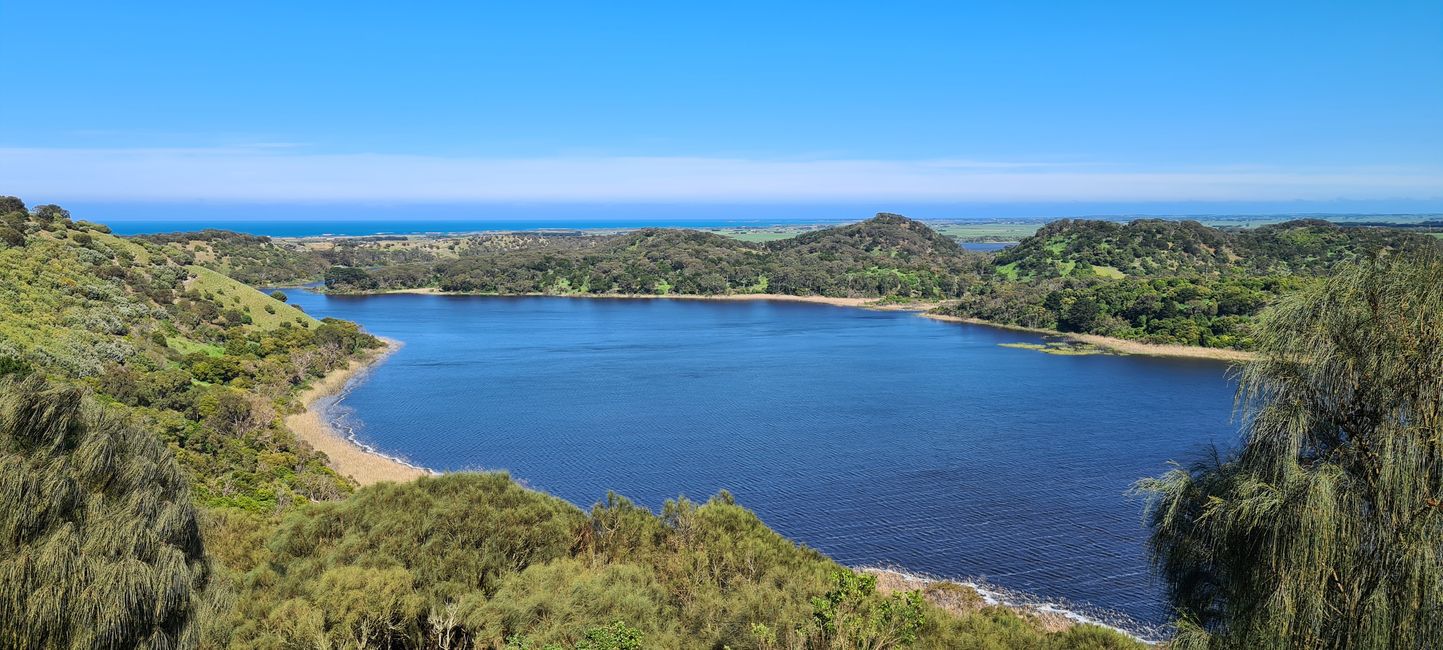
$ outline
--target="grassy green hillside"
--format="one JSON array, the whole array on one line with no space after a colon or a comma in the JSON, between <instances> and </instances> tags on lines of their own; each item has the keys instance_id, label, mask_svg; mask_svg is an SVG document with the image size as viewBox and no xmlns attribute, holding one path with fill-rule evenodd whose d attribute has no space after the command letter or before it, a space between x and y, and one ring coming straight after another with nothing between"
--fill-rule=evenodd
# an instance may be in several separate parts
<instances>
[{"instance_id":1,"label":"grassy green hillside","mask_svg":"<svg viewBox=\"0 0 1443 650\"><path fill-rule=\"evenodd\" d=\"M295 284L320 280L329 262L301 248L280 244L268 237L210 229L197 232L159 234L138 237L137 240L169 245L190 255L196 264L253 286Z\"/></svg>"},{"instance_id":2,"label":"grassy green hillside","mask_svg":"<svg viewBox=\"0 0 1443 650\"><path fill-rule=\"evenodd\" d=\"M221 273L199 266L189 265L185 268L192 275L186 286L188 290L196 292L227 308L240 311L251 319L251 324L264 329L275 329L288 322L301 327L319 326L320 322L306 314L298 308L279 301Z\"/></svg>"},{"instance_id":3,"label":"grassy green hillside","mask_svg":"<svg viewBox=\"0 0 1443 650\"><path fill-rule=\"evenodd\" d=\"M228 277L190 264L192 255L181 247L113 236L102 226L74 221L59 207L45 206L29 211L11 210L0 216L9 235L0 246L0 368L31 368L93 390L148 426L175 454L203 504L236 506L266 512L349 493L352 484L325 467L324 457L301 444L280 424L279 414L296 407L290 400L296 389L378 342L348 323L320 321Z\"/></svg>"}]
</instances>

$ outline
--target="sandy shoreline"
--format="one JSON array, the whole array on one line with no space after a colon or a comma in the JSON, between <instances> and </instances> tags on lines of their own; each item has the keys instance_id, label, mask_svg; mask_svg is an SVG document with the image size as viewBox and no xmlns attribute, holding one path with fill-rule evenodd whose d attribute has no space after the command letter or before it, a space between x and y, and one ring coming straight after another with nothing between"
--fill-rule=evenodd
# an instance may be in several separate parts
<instances>
[{"instance_id":1,"label":"sandy shoreline","mask_svg":"<svg viewBox=\"0 0 1443 650\"><path fill-rule=\"evenodd\" d=\"M1051 330L1008 325L977 319L929 313L942 303L931 301L884 303L879 298L850 298L819 296L799 296L783 294L729 294L707 295L674 294L670 295L640 294L552 294L538 293L510 294L447 292L431 287L340 295L373 295L408 294L451 296L538 297L556 297L594 299L645 299L668 300L735 301L765 300L799 302L875 310L916 312L920 316L942 321L963 323L1063 337L1126 354L1241 362L1254 360L1257 355L1245 351L1194 346L1153 344L1097 335L1067 333Z\"/></svg>"},{"instance_id":2,"label":"sandy shoreline","mask_svg":"<svg viewBox=\"0 0 1443 650\"><path fill-rule=\"evenodd\" d=\"M1097 335L1069 333L1043 329L1001 324L979 319L928 313L924 313L920 316L942 321L964 323L1066 338L1127 354L1183 358L1191 358L1238 362L1252 361L1257 357L1254 353L1238 350L1178 345L1160 345Z\"/></svg>"},{"instance_id":3,"label":"sandy shoreline","mask_svg":"<svg viewBox=\"0 0 1443 650\"><path fill-rule=\"evenodd\" d=\"M857 298L765 293L747 294L716 294L712 295L690 294L600 294L582 293L564 294L542 293L516 293L448 292L432 287L411 289L399 289L369 292L346 292L335 295L391 295L396 294L452 296L509 297L551 297L593 299L660 300L731 301L754 301L759 300L797 302L889 311L923 311L937 307L940 303L933 301L899 302L884 303L878 298Z\"/></svg>"},{"instance_id":4,"label":"sandy shoreline","mask_svg":"<svg viewBox=\"0 0 1443 650\"><path fill-rule=\"evenodd\" d=\"M351 360L346 367L335 370L315 381L298 398L305 410L285 417L285 424L297 437L327 455L331 467L340 474L350 477L363 486L385 481L402 482L429 475L427 471L367 450L344 436L333 428L314 403L321 398L339 393L357 374L382 361L401 346L399 342L384 339L385 347L362 358Z\"/></svg>"},{"instance_id":5,"label":"sandy shoreline","mask_svg":"<svg viewBox=\"0 0 1443 650\"><path fill-rule=\"evenodd\" d=\"M985 606L1002 606L1025 618L1030 619L1049 632L1062 632L1078 624L1091 624L1114 630L1146 644L1157 644L1167 637L1164 630L1144 625L1124 615L1103 610L1089 611L1084 608L1080 611L1065 603L1051 602L1023 592L1015 592L970 580L951 580L920 575L893 568L861 566L851 568L860 573L866 573L876 577L878 591L883 594L915 590L923 592L924 599L942 609L958 615L977 611ZM961 595L947 586L964 588L972 596Z\"/></svg>"}]
</instances>

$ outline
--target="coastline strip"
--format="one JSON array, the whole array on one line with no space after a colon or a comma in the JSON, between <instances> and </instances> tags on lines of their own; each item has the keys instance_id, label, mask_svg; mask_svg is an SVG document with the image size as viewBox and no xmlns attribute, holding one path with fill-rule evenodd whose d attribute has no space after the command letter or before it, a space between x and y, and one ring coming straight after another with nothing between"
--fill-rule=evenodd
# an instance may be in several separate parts
<instances>
[{"instance_id":1,"label":"coastline strip","mask_svg":"<svg viewBox=\"0 0 1443 650\"><path fill-rule=\"evenodd\" d=\"M881 303L879 298L861 297L834 297L814 295L797 295L766 293L738 294L677 294L567 293L563 294L530 292L523 293L449 292L431 287L410 289L398 289L368 292L342 293L337 295L424 295L447 296L502 297L549 297L591 299L636 300L746 301L774 301L797 302L889 311L923 311L937 307L941 303L930 301Z\"/></svg>"},{"instance_id":2,"label":"coastline strip","mask_svg":"<svg viewBox=\"0 0 1443 650\"><path fill-rule=\"evenodd\" d=\"M403 482L434 474L428 470L410 465L367 448L336 430L316 401L340 394L367 369L381 362L400 347L400 342L382 338L385 347L363 358L351 360L347 366L334 370L314 382L298 397L304 411L285 417L285 424L296 436L327 456L330 467L339 473L351 478L363 486L386 481Z\"/></svg>"}]
</instances>

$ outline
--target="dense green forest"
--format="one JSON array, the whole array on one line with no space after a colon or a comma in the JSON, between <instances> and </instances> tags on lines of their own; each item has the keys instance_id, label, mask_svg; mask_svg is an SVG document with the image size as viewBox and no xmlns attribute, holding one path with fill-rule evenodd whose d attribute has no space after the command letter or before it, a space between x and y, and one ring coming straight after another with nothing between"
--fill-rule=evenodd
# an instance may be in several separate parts
<instances>
[{"instance_id":1,"label":"dense green forest","mask_svg":"<svg viewBox=\"0 0 1443 650\"><path fill-rule=\"evenodd\" d=\"M1428 236L1381 228L1343 227L1317 220L1294 221L1230 233L1188 221L1138 220L1127 224L1092 220L1062 220L1048 224L1031 237L997 254L988 273L957 301L939 308L940 313L1018 326L1101 335L1154 343L1248 349L1254 348L1256 315L1280 296L1318 283L1341 263L1357 260L1387 249L1401 252L1439 249L1439 241Z\"/></svg>"},{"instance_id":2,"label":"dense green forest","mask_svg":"<svg viewBox=\"0 0 1443 650\"><path fill-rule=\"evenodd\" d=\"M938 582L919 590L880 588L873 575L855 572L776 534L724 493L700 504L679 497L656 514L611 494L589 511L520 486L503 474L459 474L359 489L284 427L282 415L297 408L296 393L312 381L381 344L351 323L313 318L212 268L241 269L277 244L261 239L213 235L230 243L200 245L190 236L123 239L50 205L28 209L16 198L2 197L0 206L0 504L0 608L0 648L553 648L594 650L644 648L1126 648L1140 645L1115 631L1055 621L985 603L967 586ZM849 245L865 252L873 235L857 227ZM812 240L809 255L829 256L837 243ZM930 255L927 233L913 233L918 258Z\"/></svg>"}]
</instances>

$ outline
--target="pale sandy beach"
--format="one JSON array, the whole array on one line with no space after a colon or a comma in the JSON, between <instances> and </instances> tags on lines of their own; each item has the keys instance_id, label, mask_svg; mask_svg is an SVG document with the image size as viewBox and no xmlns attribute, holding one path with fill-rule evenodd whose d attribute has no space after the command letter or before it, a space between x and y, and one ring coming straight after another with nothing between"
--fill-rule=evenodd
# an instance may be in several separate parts
<instances>
[{"instance_id":1,"label":"pale sandy beach","mask_svg":"<svg viewBox=\"0 0 1443 650\"><path fill-rule=\"evenodd\" d=\"M804 296L768 293L699 295L693 294L607 294L573 293L569 294L529 293L498 294L494 293L446 292L433 287L411 289L401 289L343 295L407 294L456 296L535 297L556 297L590 299L639 299L717 301L755 301L759 300L799 302L847 307L855 307L884 310L910 311L927 310L935 307L940 303L932 302L894 303L879 304L878 298L853 298L810 295Z\"/></svg>"},{"instance_id":2,"label":"pale sandy beach","mask_svg":"<svg viewBox=\"0 0 1443 650\"><path fill-rule=\"evenodd\" d=\"M978 319L935 314L927 312L941 304L937 302L882 303L879 299L773 294L667 295L641 294L478 294L441 291L433 287L415 289L393 290L378 293L438 295L498 295L549 296L591 299L646 299L669 300L736 301L766 300L799 302L890 311L904 311L917 312L919 316L942 321L966 323L1063 337L1126 354L1183 358L1193 358L1240 362L1256 359L1255 354L1245 351L1194 346L1152 344L1098 335L1066 333L1049 330L1000 324Z\"/></svg>"},{"instance_id":3,"label":"pale sandy beach","mask_svg":"<svg viewBox=\"0 0 1443 650\"><path fill-rule=\"evenodd\" d=\"M285 424L296 436L327 455L331 467L339 473L350 477L363 486L385 481L403 482L431 474L427 471L369 451L349 440L333 428L313 405L317 399L340 392L356 374L383 360L400 346L400 342L385 340L386 347L373 353L365 358L352 360L347 367L338 369L315 381L298 399L306 410L286 417Z\"/></svg>"},{"instance_id":4,"label":"pale sandy beach","mask_svg":"<svg viewBox=\"0 0 1443 650\"><path fill-rule=\"evenodd\" d=\"M1051 632L1060 632L1082 623L1098 625L1118 631L1145 643L1154 643L1163 636L1159 631L1133 625L1134 631L1071 610L1059 605L1038 600L1025 594L1003 592L995 588L968 581L947 580L923 576L894 569L864 566L852 568L856 571L873 575L877 580L877 590L884 595L907 591L920 591L928 602L955 615L965 615L988 606L999 605L1032 620L1042 628Z\"/></svg>"},{"instance_id":5,"label":"pale sandy beach","mask_svg":"<svg viewBox=\"0 0 1443 650\"><path fill-rule=\"evenodd\" d=\"M1257 357L1254 353L1237 350L1178 345L1158 345L1098 335L1067 333L1050 330L1000 324L978 319L928 313L924 313L920 316L942 321L972 324L1068 338L1072 340L1105 348L1126 354L1218 360L1240 362L1251 361Z\"/></svg>"}]
</instances>

